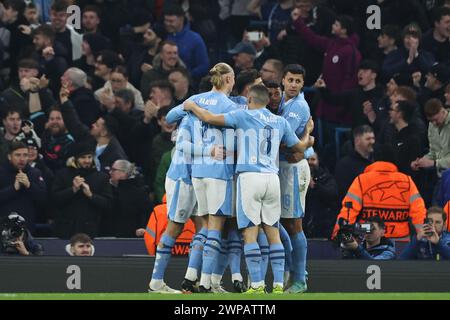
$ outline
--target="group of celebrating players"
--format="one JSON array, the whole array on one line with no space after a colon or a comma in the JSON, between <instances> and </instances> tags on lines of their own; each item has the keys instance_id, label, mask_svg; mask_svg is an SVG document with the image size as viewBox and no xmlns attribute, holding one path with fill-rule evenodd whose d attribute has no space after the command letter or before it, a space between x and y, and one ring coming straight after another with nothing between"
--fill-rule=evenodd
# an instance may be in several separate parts
<instances>
[{"instance_id":1,"label":"group of celebrating players","mask_svg":"<svg viewBox=\"0 0 450 320\"><path fill-rule=\"evenodd\" d=\"M309 107L302 92L305 74L304 68L296 63L286 66L282 81L284 92L276 115L266 108L269 102L269 90L261 83L256 83L248 90L247 105L235 104L229 96L236 80L233 69L227 63L218 63L210 71L212 90L192 96L182 104L172 109L166 117L168 123L178 123L175 152L165 182L169 223L158 245L149 291L153 293L191 293L226 292L221 285L222 275L229 264L234 287L237 292L252 293L266 293L266 272L270 261L273 277L273 293L300 293L307 290L306 277L306 265L307 243L302 227L306 193L310 178L309 166L306 159L313 153L314 138L310 134L314 127ZM190 217L195 222L197 232L192 240L187 270L180 291L170 288L164 281L164 276L176 239ZM248 287L244 284L240 266L242 247L249 276Z\"/></svg>"}]
</instances>

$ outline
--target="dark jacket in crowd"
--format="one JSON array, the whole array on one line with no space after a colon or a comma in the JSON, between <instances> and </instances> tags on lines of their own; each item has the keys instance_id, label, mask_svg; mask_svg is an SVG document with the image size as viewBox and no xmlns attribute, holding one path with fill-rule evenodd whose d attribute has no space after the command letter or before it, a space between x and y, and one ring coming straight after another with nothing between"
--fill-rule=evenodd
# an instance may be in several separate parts
<instances>
[{"instance_id":1,"label":"dark jacket in crowd","mask_svg":"<svg viewBox=\"0 0 450 320\"><path fill-rule=\"evenodd\" d=\"M82 141L90 144L94 146L97 144L95 140L90 134L90 129L86 125L81 122L75 109L73 105L70 100L61 105L61 111L67 128L70 133L74 136L76 141L78 142ZM116 137L113 136L107 146L103 152L98 158L100 162L100 171L108 172L110 168L114 161L121 159L128 160L128 158L119 142Z\"/></svg>"},{"instance_id":2,"label":"dark jacket in crowd","mask_svg":"<svg viewBox=\"0 0 450 320\"><path fill-rule=\"evenodd\" d=\"M105 215L102 225L102 236L111 236L125 238L132 238L136 237L135 231L146 223L151 212L151 206L148 194L147 186L145 185L142 177L138 176L130 179L120 181L117 187L112 186L113 194L113 210L107 215Z\"/></svg>"},{"instance_id":3,"label":"dark jacket in crowd","mask_svg":"<svg viewBox=\"0 0 450 320\"><path fill-rule=\"evenodd\" d=\"M356 88L348 91L333 93L327 88L321 88L320 91L321 96L325 102L332 104L333 103L344 107L351 115L352 121L351 123L353 128L365 124L370 124L369 120L365 115L363 111L364 110L363 103L366 101L370 101L374 109L378 105L380 101L383 97L384 91L382 87L378 86L371 90L365 91L359 86Z\"/></svg>"},{"instance_id":4,"label":"dark jacket in crowd","mask_svg":"<svg viewBox=\"0 0 450 320\"><path fill-rule=\"evenodd\" d=\"M396 254L394 242L390 239L382 237L379 245L372 247L368 249L365 241L362 242L355 251L350 251L351 255L350 257L346 257L348 258L372 260L391 260L396 259Z\"/></svg>"},{"instance_id":5,"label":"dark jacket in crowd","mask_svg":"<svg viewBox=\"0 0 450 320\"><path fill-rule=\"evenodd\" d=\"M284 65L298 63L304 66L308 66L308 70L306 74L305 82L305 86L313 85L322 72L323 56L323 52L321 52L304 42L299 34L290 27L286 28L287 34L282 41L278 43L279 55ZM306 21L307 26L315 33L321 36L331 36L331 32L332 26L335 21L336 15L328 8L322 5L319 5L312 8L310 12L310 15Z\"/></svg>"},{"instance_id":6,"label":"dark jacket in crowd","mask_svg":"<svg viewBox=\"0 0 450 320\"><path fill-rule=\"evenodd\" d=\"M15 178L19 171L9 163L11 162L6 162L0 166L0 217L6 216L15 211L25 219L27 228L32 232L34 232L34 226L36 218L38 206L43 204L47 199L47 191L45 182L40 171L27 165L23 171L27 175L30 182L30 188L26 189L23 185L17 192L14 187Z\"/></svg>"},{"instance_id":7,"label":"dark jacket in crowd","mask_svg":"<svg viewBox=\"0 0 450 320\"><path fill-rule=\"evenodd\" d=\"M320 167L311 171L311 179L316 183L314 188L309 187L306 197L306 212L308 212L304 220L305 232L309 237L322 238L328 238L332 231L334 225L336 221L336 217L339 209L338 206L338 190L336 181L326 168Z\"/></svg>"},{"instance_id":8,"label":"dark jacket in crowd","mask_svg":"<svg viewBox=\"0 0 450 320\"><path fill-rule=\"evenodd\" d=\"M440 259L449 260L450 258L450 233L446 232L443 232L438 243L436 245L425 239L417 240L416 236L413 237L407 247L404 249L399 258L403 260L413 259L430 260L437 260L439 254Z\"/></svg>"},{"instance_id":9,"label":"dark jacket in crowd","mask_svg":"<svg viewBox=\"0 0 450 320\"><path fill-rule=\"evenodd\" d=\"M106 148L98 158L100 163L100 171L108 173L111 167L116 160L129 160L125 152L116 137L112 137Z\"/></svg>"},{"instance_id":10,"label":"dark jacket in crowd","mask_svg":"<svg viewBox=\"0 0 450 320\"><path fill-rule=\"evenodd\" d=\"M126 113L116 108L109 114L117 120L121 129L117 136L119 142L131 162L140 164L145 159L140 159L141 149L146 147L142 144L149 140L144 137L140 137L139 135L135 135L134 132L135 128L140 125L143 120L144 115L142 111L133 108L130 112Z\"/></svg>"},{"instance_id":11,"label":"dark jacket in crowd","mask_svg":"<svg viewBox=\"0 0 450 320\"><path fill-rule=\"evenodd\" d=\"M102 215L109 214L112 207L112 191L108 176L104 173L97 171L95 167L89 169L77 168L74 158L69 158L67 168L61 170L57 173L53 183L51 200L56 205L55 228L55 234L60 238L68 239L76 233L86 233L91 237L95 237L99 235L99 227ZM93 195L91 199L84 195L81 189L78 192L74 193L72 188L73 184L73 179L77 176L81 176L89 186Z\"/></svg>"},{"instance_id":12,"label":"dark jacket in crowd","mask_svg":"<svg viewBox=\"0 0 450 320\"><path fill-rule=\"evenodd\" d=\"M99 103L95 98L94 94L89 88L82 87L75 90L71 93L69 98L76 110L79 117L80 121L84 124L89 128L99 117L101 113Z\"/></svg>"},{"instance_id":13,"label":"dark jacket in crowd","mask_svg":"<svg viewBox=\"0 0 450 320\"><path fill-rule=\"evenodd\" d=\"M433 29L431 29L424 34L422 38L421 45L422 49L427 51L433 54L434 58L437 62L445 64L450 67L450 38L443 42L439 42L433 38Z\"/></svg>"},{"instance_id":14,"label":"dark jacket in crowd","mask_svg":"<svg viewBox=\"0 0 450 320\"><path fill-rule=\"evenodd\" d=\"M409 51L403 46L389 53L386 57L383 63L382 70L382 79L388 80L392 78L394 74L399 73L406 75L411 75L415 72L420 71L422 75L426 75L430 69L434 62L434 57L428 52L424 50L418 49L418 55L411 64L408 64L407 61L409 55Z\"/></svg>"},{"instance_id":15,"label":"dark jacket in crowd","mask_svg":"<svg viewBox=\"0 0 450 320\"><path fill-rule=\"evenodd\" d=\"M55 100L51 91L46 88L39 90L39 96L42 109L41 111L30 114L29 109L29 92L26 93L22 91L18 84L10 87L3 91L1 95L6 100L7 104L17 107L21 112L23 119L30 119L34 125L34 129L38 135L41 136L45 128L46 118L46 114L50 108L55 104Z\"/></svg>"},{"instance_id":16,"label":"dark jacket in crowd","mask_svg":"<svg viewBox=\"0 0 450 320\"><path fill-rule=\"evenodd\" d=\"M357 152L353 149L349 154L338 161L335 168L335 176L338 188L339 196L339 202L341 202L348 190L353 181L359 174L363 173L366 167L373 162L363 157Z\"/></svg>"},{"instance_id":17,"label":"dark jacket in crowd","mask_svg":"<svg viewBox=\"0 0 450 320\"><path fill-rule=\"evenodd\" d=\"M50 80L49 87L52 92L54 96L58 96L61 85L61 81L60 79L69 66L69 65L66 59L67 55L67 52L63 45L57 41L55 41L53 47L55 54L51 60L47 61L43 56L41 51L34 55L34 58L38 61L40 68L40 72L46 75L46 78Z\"/></svg>"},{"instance_id":18,"label":"dark jacket in crowd","mask_svg":"<svg viewBox=\"0 0 450 320\"><path fill-rule=\"evenodd\" d=\"M41 140L42 145L41 152L44 158L45 163L51 170L56 171L65 167L66 165L66 161L69 157L71 147L75 140L71 134L67 132L61 135L55 136L51 135L49 131L45 130Z\"/></svg>"},{"instance_id":19,"label":"dark jacket in crowd","mask_svg":"<svg viewBox=\"0 0 450 320\"><path fill-rule=\"evenodd\" d=\"M411 176L414 176L416 172L412 170L410 166L411 162L419 158L423 155L422 137L420 136L419 132L415 126L408 125L408 126L398 131L394 125L390 123L386 123L385 129L383 130L383 134L380 139L380 143L391 146L396 158L395 164L400 172L404 173Z\"/></svg>"}]
</instances>

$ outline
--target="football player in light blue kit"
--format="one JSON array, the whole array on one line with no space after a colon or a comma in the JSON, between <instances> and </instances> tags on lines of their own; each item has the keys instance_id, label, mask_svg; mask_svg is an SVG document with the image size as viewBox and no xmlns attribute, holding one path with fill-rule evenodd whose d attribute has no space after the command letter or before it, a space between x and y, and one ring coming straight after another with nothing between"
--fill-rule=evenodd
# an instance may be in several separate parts
<instances>
[{"instance_id":1,"label":"football player in light blue kit","mask_svg":"<svg viewBox=\"0 0 450 320\"><path fill-rule=\"evenodd\" d=\"M214 125L231 127L236 129L238 156L236 171L239 175L237 183L237 217L239 229L243 229L245 257L251 280L251 288L246 292L251 293L265 293L265 285L261 270L261 251L257 241L259 226L262 224L270 245L270 258L274 279L274 293L283 293L284 259L284 249L280 239L278 225L281 213L280 194L280 185L278 175L278 153L281 142L301 153L315 141L309 134L313 127L312 119L309 123L301 140L295 135L286 119L273 114L265 108L269 100L269 94L267 88L262 85L255 85L249 90L248 103L249 110L237 110L224 114L213 114L189 101L184 102L185 109L191 111L203 121Z\"/></svg>"},{"instance_id":2,"label":"football player in light blue kit","mask_svg":"<svg viewBox=\"0 0 450 320\"><path fill-rule=\"evenodd\" d=\"M281 218L281 222L287 231L290 237L293 249L291 257L290 276L289 282L292 284L286 289L286 293L301 293L307 290L306 279L306 266L307 244L306 238L302 228L302 219L305 213L305 206L306 194L311 178L307 158L314 153L311 147L305 151L303 159L296 163L294 162L299 160L296 154L291 154L284 152L280 152L280 178L282 211ZM284 88L283 96L278 109L278 115L286 119L290 124L297 136L301 136L310 117L310 109L301 91L304 83L305 71L303 67L297 64L290 64L285 67L282 83Z\"/></svg>"},{"instance_id":3,"label":"football player in light blue kit","mask_svg":"<svg viewBox=\"0 0 450 320\"><path fill-rule=\"evenodd\" d=\"M184 118L179 125L175 149L169 169L166 176L165 186L167 199L168 221L167 227L158 244L152 276L149 286L149 292L154 293L181 293L181 291L175 290L166 285L163 280L165 271L169 262L171 256L171 252L177 238L181 233L185 224L194 212L196 204L196 199L191 180L191 150L193 146L189 139L186 139L186 124L188 119ZM191 249L189 262L189 266L196 265L197 267L196 272L200 268L202 251L203 247L202 242L206 237L206 223L202 222L201 216L195 219L197 231ZM204 151L195 150L196 153ZM197 226L203 224L203 228Z\"/></svg>"},{"instance_id":4,"label":"football player in light blue kit","mask_svg":"<svg viewBox=\"0 0 450 320\"><path fill-rule=\"evenodd\" d=\"M199 288L201 292L211 292L211 276L220 255L222 232L226 218L232 216L233 204L234 145L234 134L230 135L229 139L226 139L225 129L215 127L201 121L193 115L188 115L192 141L194 145L217 145L225 147L225 159L219 160L213 158L208 154L194 155L192 166L192 181L197 200L199 215L208 214L208 230L207 239L203 251L203 261ZM213 113L225 113L237 109L236 105L228 97L235 83L233 70L227 63L218 63L210 70L211 80L213 87L211 91L192 96L189 100L194 102L203 108Z\"/></svg>"}]
</instances>

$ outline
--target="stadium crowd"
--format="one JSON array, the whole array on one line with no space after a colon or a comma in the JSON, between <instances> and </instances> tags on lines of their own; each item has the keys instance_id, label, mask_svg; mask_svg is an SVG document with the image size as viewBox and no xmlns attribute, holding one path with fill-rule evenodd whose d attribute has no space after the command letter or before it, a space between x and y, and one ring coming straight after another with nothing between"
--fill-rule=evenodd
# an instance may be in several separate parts
<instances>
[{"instance_id":1,"label":"stadium crowd","mask_svg":"<svg viewBox=\"0 0 450 320\"><path fill-rule=\"evenodd\" d=\"M224 62L233 67L231 71L220 71L221 75L234 73L229 99L238 107L247 108L247 95L254 84L263 83L269 94L268 111L281 115L287 92L286 73L297 74L292 65L303 65L301 90L314 121L314 151L288 155L289 162L297 162L304 158L309 181L302 193L303 226L287 223L287 237L305 232L297 241L306 245L306 238L335 238L340 228L336 218L348 216L350 224L368 218L382 239L412 241L400 258L437 257L450 258L439 238L448 240L450 201L450 43L450 0L407 0L239 0L1 0L0 5L0 174L0 217L16 212L25 219L26 227L33 236L69 239L82 232L90 244L95 237L150 237L153 255L166 224L172 235L181 234L166 219L157 235L147 224L160 212L167 213L165 179L175 153L179 121L173 121L174 110L195 94L209 92L214 86L212 67ZM373 3L381 8L381 29L368 29L366 8ZM370 248L381 243L372 239L346 246L358 257L370 257ZM77 27L67 8L74 4L81 8L81 24ZM200 236L205 226L195 220L189 231ZM374 254L396 258L390 246L388 252ZM211 156L220 157L224 149L211 150ZM423 237L432 244L422 251ZM299 137L306 124L306 120L296 132ZM243 277L235 276L239 286Z\"/></svg>"}]
</instances>

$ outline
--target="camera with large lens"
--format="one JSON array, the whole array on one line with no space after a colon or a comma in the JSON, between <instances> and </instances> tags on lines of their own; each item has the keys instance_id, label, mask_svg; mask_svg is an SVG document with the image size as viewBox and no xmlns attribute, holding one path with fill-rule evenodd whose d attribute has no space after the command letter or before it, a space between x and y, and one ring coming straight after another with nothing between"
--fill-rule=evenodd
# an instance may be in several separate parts
<instances>
[{"instance_id":1,"label":"camera with large lens","mask_svg":"<svg viewBox=\"0 0 450 320\"><path fill-rule=\"evenodd\" d=\"M337 235L337 241L341 244L346 244L352 242L355 238L360 238L366 234L371 232L373 226L369 223L359 224L361 223L350 224L346 219L340 218L338 222L340 228Z\"/></svg>"},{"instance_id":2,"label":"camera with large lens","mask_svg":"<svg viewBox=\"0 0 450 320\"><path fill-rule=\"evenodd\" d=\"M17 251L16 247L14 243L25 233L25 220L21 216L16 213L12 213L7 217L3 218L0 223L1 233L0 232L1 242L1 248L2 252L9 253L16 253Z\"/></svg>"}]
</instances>

